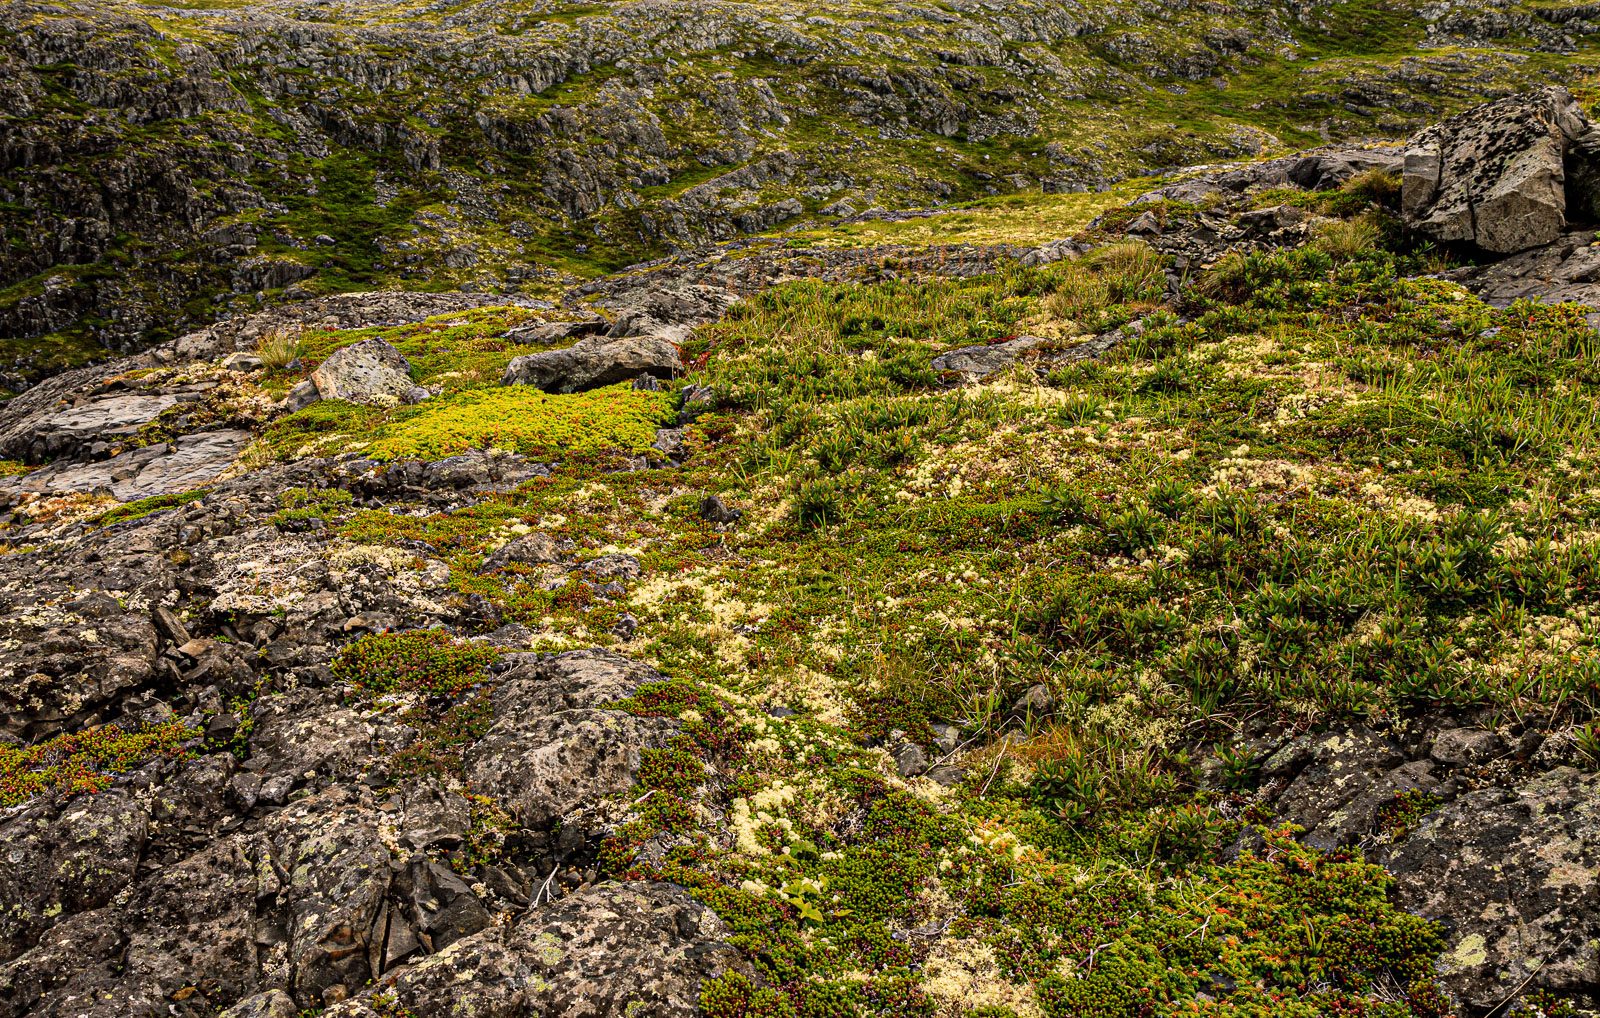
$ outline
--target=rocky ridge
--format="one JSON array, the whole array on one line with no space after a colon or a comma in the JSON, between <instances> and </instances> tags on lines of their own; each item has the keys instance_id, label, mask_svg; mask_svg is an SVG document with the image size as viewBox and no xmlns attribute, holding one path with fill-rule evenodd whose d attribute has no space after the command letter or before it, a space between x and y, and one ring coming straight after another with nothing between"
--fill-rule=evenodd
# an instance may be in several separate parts
<instances>
[{"instance_id":1,"label":"rocky ridge","mask_svg":"<svg viewBox=\"0 0 1600 1018\"><path fill-rule=\"evenodd\" d=\"M489 4L397 14L362 2L214 4L203 10L110 2L64 6L18 0L0 11L6 84L0 90L0 326L11 389L83 360L130 352L217 319L244 319L264 304L353 289L447 289L540 296L652 254L879 211L1007 194L1058 196L1101 189L1130 175L1378 131L1395 134L1491 93L1510 94L1581 65L1592 21L1584 5L1407 4L1386 14L1297 4L1200 7L1059 3L794 9L723 3ZM1161 117L1125 116L1121 107L1156 97Z\"/></svg>"}]
</instances>

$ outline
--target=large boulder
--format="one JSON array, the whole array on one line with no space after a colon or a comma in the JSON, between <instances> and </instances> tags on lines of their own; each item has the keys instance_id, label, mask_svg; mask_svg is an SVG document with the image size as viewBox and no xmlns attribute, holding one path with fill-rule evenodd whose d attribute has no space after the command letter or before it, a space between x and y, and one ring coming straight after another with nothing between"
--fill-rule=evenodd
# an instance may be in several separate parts
<instances>
[{"instance_id":1,"label":"large boulder","mask_svg":"<svg viewBox=\"0 0 1600 1018\"><path fill-rule=\"evenodd\" d=\"M737 297L727 288L702 284L661 287L643 286L621 293L613 304L617 309L616 317L608 331L609 337L656 336L677 343L685 340L696 326L722 317L737 301Z\"/></svg>"},{"instance_id":2,"label":"large boulder","mask_svg":"<svg viewBox=\"0 0 1600 1018\"><path fill-rule=\"evenodd\" d=\"M1407 224L1423 236L1437 241L1470 243L1488 252L1512 253L1556 241L1568 221L1569 204L1589 206L1588 196L1574 196L1572 190L1587 190L1588 164L1600 138L1575 98L1565 87L1552 86L1481 105L1419 132L1406 142L1403 168L1402 211ZM1594 210L1584 206L1581 217L1588 218Z\"/></svg>"},{"instance_id":3,"label":"large boulder","mask_svg":"<svg viewBox=\"0 0 1600 1018\"><path fill-rule=\"evenodd\" d=\"M394 347L381 339L373 338L340 349L327 358L310 376L322 399L341 399L363 403L383 402L403 398L415 385L411 378L409 361Z\"/></svg>"},{"instance_id":4,"label":"large boulder","mask_svg":"<svg viewBox=\"0 0 1600 1018\"><path fill-rule=\"evenodd\" d=\"M527 384L548 392L567 394L625 381L647 374L663 379L673 377L682 367L677 347L667 339L655 336L636 336L618 339L594 337L583 339L571 347L519 356L508 364L502 380L504 385Z\"/></svg>"},{"instance_id":5,"label":"large boulder","mask_svg":"<svg viewBox=\"0 0 1600 1018\"><path fill-rule=\"evenodd\" d=\"M1399 902L1414 913L1442 922L1449 944L1436 965L1441 983L1475 1014L1497 1006L1525 987L1561 994L1592 991L1600 977L1600 775L1560 767L1513 789L1489 788L1472 791L1421 819L1409 839L1379 852L1375 859L1393 873Z\"/></svg>"},{"instance_id":6,"label":"large boulder","mask_svg":"<svg viewBox=\"0 0 1600 1018\"><path fill-rule=\"evenodd\" d=\"M556 714L542 714L548 691L535 685L509 684L510 691L496 690L496 715L504 714L466 755L465 766L470 785L502 802L525 826L542 830L603 798L624 796L636 783L648 749L666 749L681 729L674 719L646 717L605 709L569 709ZM516 694L528 694L529 700L518 704Z\"/></svg>"}]
</instances>

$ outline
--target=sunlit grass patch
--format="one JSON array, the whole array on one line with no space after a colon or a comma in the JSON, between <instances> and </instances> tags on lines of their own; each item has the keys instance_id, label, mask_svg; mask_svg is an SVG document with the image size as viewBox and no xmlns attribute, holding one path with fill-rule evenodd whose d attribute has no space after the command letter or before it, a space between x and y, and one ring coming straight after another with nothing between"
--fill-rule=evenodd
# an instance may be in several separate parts
<instances>
[{"instance_id":1,"label":"sunlit grass patch","mask_svg":"<svg viewBox=\"0 0 1600 1018\"><path fill-rule=\"evenodd\" d=\"M354 450L376 460L438 459L478 449L496 448L532 455L618 450L633 455L651 446L657 429L671 423L672 394L633 389L625 383L575 394L554 396L526 386L473 389L438 396L419 405L387 411L336 400L320 402L276 422L266 433L266 441L282 457L292 459Z\"/></svg>"},{"instance_id":2,"label":"sunlit grass patch","mask_svg":"<svg viewBox=\"0 0 1600 1018\"><path fill-rule=\"evenodd\" d=\"M978 200L929 217L892 222L868 221L821 228L783 235L791 244L825 248L848 248L892 244L926 247L961 244L996 244L1037 245L1074 235L1100 214L1154 187L1154 182L1146 178L1125 181L1104 191L1069 194L1021 194Z\"/></svg>"}]
</instances>

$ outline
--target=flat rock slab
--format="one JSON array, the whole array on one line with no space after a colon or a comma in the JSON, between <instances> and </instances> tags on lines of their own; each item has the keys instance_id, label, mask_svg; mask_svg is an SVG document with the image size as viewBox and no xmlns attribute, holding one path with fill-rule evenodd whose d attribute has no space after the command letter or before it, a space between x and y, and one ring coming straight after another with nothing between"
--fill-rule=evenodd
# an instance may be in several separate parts
<instances>
[{"instance_id":1,"label":"flat rock slab","mask_svg":"<svg viewBox=\"0 0 1600 1018\"><path fill-rule=\"evenodd\" d=\"M0 455L31 462L71 455L93 441L115 441L132 437L143 427L180 402L176 395L118 393L64 408L46 407L10 420L0 433Z\"/></svg>"},{"instance_id":2,"label":"flat rock slab","mask_svg":"<svg viewBox=\"0 0 1600 1018\"><path fill-rule=\"evenodd\" d=\"M1461 283L1487 303L1502 307L1521 299L1532 299L1547 303L1573 302L1600 309L1600 246L1595 246L1595 231L1575 231L1564 234L1552 243L1528 250L1485 266L1464 267L1445 273L1446 277Z\"/></svg>"},{"instance_id":3,"label":"flat rock slab","mask_svg":"<svg viewBox=\"0 0 1600 1018\"><path fill-rule=\"evenodd\" d=\"M931 365L935 370L957 372L964 382L976 381L993 374L1012 364L1026 352L1046 342L1044 337L1020 337L1001 343L972 345L949 351L934 358Z\"/></svg>"},{"instance_id":4,"label":"flat rock slab","mask_svg":"<svg viewBox=\"0 0 1600 1018\"><path fill-rule=\"evenodd\" d=\"M509 362L502 380L505 385L522 384L534 386L546 392L569 394L633 379L645 374L660 378L672 378L682 367L677 347L667 339L656 336L638 336L624 339L586 338L570 347L520 356Z\"/></svg>"},{"instance_id":5,"label":"flat rock slab","mask_svg":"<svg viewBox=\"0 0 1600 1018\"><path fill-rule=\"evenodd\" d=\"M106 487L124 502L159 494L190 490L211 482L232 463L252 439L249 432L241 430L221 430L182 436L172 442L142 447L99 462L51 464L25 475L0 478L0 491L51 493L91 492Z\"/></svg>"},{"instance_id":6,"label":"flat rock slab","mask_svg":"<svg viewBox=\"0 0 1600 1018\"><path fill-rule=\"evenodd\" d=\"M958 384L972 384L991 376L1015 362L1031 350L1051 340L1041 337L1020 337L1002 343L973 345L949 351L934 358L930 365L936 370L956 373ZM1142 324L1136 321L1120 329L1086 339L1069 348L1049 355L1048 364L1060 364L1097 358L1128 337L1142 330Z\"/></svg>"},{"instance_id":7,"label":"flat rock slab","mask_svg":"<svg viewBox=\"0 0 1600 1018\"><path fill-rule=\"evenodd\" d=\"M1375 170L1397 172L1402 169L1403 153L1401 149L1393 147L1362 149L1337 149L1307 154L1295 160L1286 171L1289 181L1308 190L1325 190L1340 186L1346 181L1363 173Z\"/></svg>"}]
</instances>

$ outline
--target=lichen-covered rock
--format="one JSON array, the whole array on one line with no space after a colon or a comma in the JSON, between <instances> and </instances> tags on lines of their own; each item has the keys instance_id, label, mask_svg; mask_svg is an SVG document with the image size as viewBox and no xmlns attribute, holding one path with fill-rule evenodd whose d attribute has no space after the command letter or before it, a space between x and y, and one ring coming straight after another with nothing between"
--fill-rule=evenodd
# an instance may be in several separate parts
<instances>
[{"instance_id":1,"label":"lichen-covered rock","mask_svg":"<svg viewBox=\"0 0 1600 1018\"><path fill-rule=\"evenodd\" d=\"M598 1018L622 1018L635 1013L687 1018L697 1013L701 983L732 971L754 976L748 961L726 941L730 934L728 924L677 886L661 883L606 883L581 891L532 914L518 924L508 944L527 959L540 984L530 1000L532 1013L563 1014L585 1001Z\"/></svg>"},{"instance_id":2,"label":"lichen-covered rock","mask_svg":"<svg viewBox=\"0 0 1600 1018\"><path fill-rule=\"evenodd\" d=\"M1346 731L1298 738L1269 758L1263 768L1268 790L1280 817L1305 827L1305 843L1326 851L1358 842L1375 832L1380 810L1404 792L1432 789L1440 783L1428 761L1408 761L1397 743L1368 729L1359 727Z\"/></svg>"},{"instance_id":3,"label":"lichen-covered rock","mask_svg":"<svg viewBox=\"0 0 1600 1018\"><path fill-rule=\"evenodd\" d=\"M618 711L574 709L543 717L497 693L497 700L505 706L495 724L466 757L466 772L474 786L504 801L524 826L546 828L569 812L604 798L626 793L636 782L646 749L664 749L681 728L673 718L638 717Z\"/></svg>"},{"instance_id":4,"label":"lichen-covered rock","mask_svg":"<svg viewBox=\"0 0 1600 1018\"><path fill-rule=\"evenodd\" d=\"M654 336L637 336L623 339L586 338L567 348L524 355L514 358L506 368L502 380L505 385L531 385L548 392L573 393L636 378L642 374L671 379L682 367L677 347L667 339Z\"/></svg>"},{"instance_id":5,"label":"lichen-covered rock","mask_svg":"<svg viewBox=\"0 0 1600 1018\"><path fill-rule=\"evenodd\" d=\"M0 842L6 849L0 856L0 960L8 960L34 945L41 933L64 918L105 905L132 881L148 836L148 809L124 795L108 794L56 803L41 803L0 825Z\"/></svg>"},{"instance_id":6,"label":"lichen-covered rock","mask_svg":"<svg viewBox=\"0 0 1600 1018\"><path fill-rule=\"evenodd\" d=\"M291 997L279 990L270 990L265 993L254 995L241 1001L219 1014L216 1018L294 1018L299 1013Z\"/></svg>"},{"instance_id":7,"label":"lichen-covered rock","mask_svg":"<svg viewBox=\"0 0 1600 1018\"><path fill-rule=\"evenodd\" d=\"M148 613L124 611L117 599L93 595L63 604L29 604L0 617L0 633L7 641L0 653L0 731L30 739L51 735L70 724L81 723L121 696L135 692L156 678L159 637Z\"/></svg>"},{"instance_id":8,"label":"lichen-covered rock","mask_svg":"<svg viewBox=\"0 0 1600 1018\"><path fill-rule=\"evenodd\" d=\"M400 401L414 386L409 360L383 339L371 338L336 351L312 372L310 377L322 399L342 399L360 403L371 403L386 400Z\"/></svg>"},{"instance_id":9,"label":"lichen-covered rock","mask_svg":"<svg viewBox=\"0 0 1600 1018\"><path fill-rule=\"evenodd\" d=\"M235 839L223 839L172 865L163 867L117 896L116 903L71 917L49 931L37 946L0 968L0 1015L10 1018L28 1014L82 1014L98 1018L172 1016L199 1018L215 1013L206 997L185 989L204 985L224 1001L260 992L262 963L271 961L270 924L256 924L259 887L248 846Z\"/></svg>"},{"instance_id":10,"label":"lichen-covered rock","mask_svg":"<svg viewBox=\"0 0 1600 1018\"><path fill-rule=\"evenodd\" d=\"M1552 86L1481 105L1413 135L1405 145L1402 209L1408 226L1435 241L1471 243L1489 252L1511 253L1554 242L1568 222L1567 164L1573 157L1589 158L1599 139L1576 99L1564 87Z\"/></svg>"},{"instance_id":11,"label":"lichen-covered rock","mask_svg":"<svg viewBox=\"0 0 1600 1018\"><path fill-rule=\"evenodd\" d=\"M1381 850L1376 857L1395 877L1396 893L1406 908L1445 925L1449 943L1436 968L1443 985L1474 1013L1496 1006L1525 985L1561 994L1589 991L1600 978L1600 775L1561 767L1510 789L1488 788L1470 792L1422 818L1404 842Z\"/></svg>"},{"instance_id":12,"label":"lichen-covered rock","mask_svg":"<svg viewBox=\"0 0 1600 1018\"><path fill-rule=\"evenodd\" d=\"M656 883L606 883L586 888L519 918L513 927L487 929L378 982L369 992L324 1011L323 1018L369 1018L378 999L391 1001L418 1018L449 1018L466 1013L478 1018L521 1018L532 1015L583 1015L595 1018L629 1018L638 1014L660 1018L689 1018L697 1014L702 984L731 972L754 978L750 962L727 942L731 931L718 916L674 884Z\"/></svg>"},{"instance_id":13,"label":"lichen-covered rock","mask_svg":"<svg viewBox=\"0 0 1600 1018\"><path fill-rule=\"evenodd\" d=\"M562 556L554 539L547 534L535 532L515 538L486 556L479 571L485 572L501 569L513 563L528 565L552 564L561 561Z\"/></svg>"},{"instance_id":14,"label":"lichen-covered rock","mask_svg":"<svg viewBox=\"0 0 1600 1018\"><path fill-rule=\"evenodd\" d=\"M653 670L610 652L581 651L564 654L508 671L493 694L496 722L465 757L466 772L474 786L504 800L524 825L544 829L565 814L627 791L635 782L646 750L664 748L681 727L674 718L640 717L621 711L596 708L632 695L644 683L661 679Z\"/></svg>"},{"instance_id":15,"label":"lichen-covered rock","mask_svg":"<svg viewBox=\"0 0 1600 1018\"><path fill-rule=\"evenodd\" d=\"M304 1007L322 1002L329 987L340 986L351 992L374 976L373 957L382 947L378 922L384 915L385 901L392 878L390 851L380 834L378 817L345 787L302 800L274 817L267 835L279 864L289 875L281 892L287 906L286 936L288 956L293 974L292 994Z\"/></svg>"}]
</instances>

